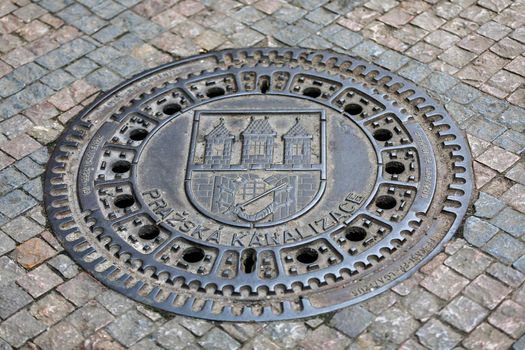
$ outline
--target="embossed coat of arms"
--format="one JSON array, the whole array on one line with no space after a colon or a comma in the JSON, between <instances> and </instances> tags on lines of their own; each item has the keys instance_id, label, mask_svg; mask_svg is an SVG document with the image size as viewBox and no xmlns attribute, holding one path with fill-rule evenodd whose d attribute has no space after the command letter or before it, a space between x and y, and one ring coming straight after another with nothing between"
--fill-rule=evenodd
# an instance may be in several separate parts
<instances>
[{"instance_id":1,"label":"embossed coat of arms","mask_svg":"<svg viewBox=\"0 0 525 350\"><path fill-rule=\"evenodd\" d=\"M297 217L311 208L322 197L326 184L326 145L325 119L322 111L309 111L250 112L236 111L210 111L196 112L194 117L189 159L186 172L186 192L193 205L204 214L220 222L241 227L266 227L276 225Z\"/></svg>"}]
</instances>

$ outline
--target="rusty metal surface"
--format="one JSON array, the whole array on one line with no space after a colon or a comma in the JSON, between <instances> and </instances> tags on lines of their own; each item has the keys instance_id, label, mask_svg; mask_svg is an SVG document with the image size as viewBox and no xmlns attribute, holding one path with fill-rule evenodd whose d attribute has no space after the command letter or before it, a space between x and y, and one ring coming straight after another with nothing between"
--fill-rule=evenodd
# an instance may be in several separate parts
<instances>
[{"instance_id":1,"label":"rusty metal surface","mask_svg":"<svg viewBox=\"0 0 525 350\"><path fill-rule=\"evenodd\" d=\"M337 54L296 49L236 49L195 56L142 73L94 101L70 125L57 144L46 174L46 209L54 231L73 258L103 283L137 300L168 311L212 320L261 321L306 317L344 307L379 293L406 277L436 253L457 228L465 212L471 192L470 156L463 136L446 112L420 89L385 70L359 60Z\"/></svg>"}]
</instances>

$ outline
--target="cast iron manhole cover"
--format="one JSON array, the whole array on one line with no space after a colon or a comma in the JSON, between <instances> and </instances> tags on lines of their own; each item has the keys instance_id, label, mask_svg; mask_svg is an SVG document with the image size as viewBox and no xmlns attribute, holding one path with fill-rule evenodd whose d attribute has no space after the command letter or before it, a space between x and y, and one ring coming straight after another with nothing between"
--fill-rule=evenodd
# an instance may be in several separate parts
<instances>
[{"instance_id":1,"label":"cast iron manhole cover","mask_svg":"<svg viewBox=\"0 0 525 350\"><path fill-rule=\"evenodd\" d=\"M179 314L217 320L262 321L303 317L334 310L378 294L410 274L437 252L458 227L467 207L471 189L470 157L463 136L446 112L420 89L385 70L359 60L334 53L292 49L240 49L195 56L145 72L97 99L72 122L57 144L48 168L46 183L46 209L54 230L72 257L103 283L134 299Z\"/></svg>"}]
</instances>

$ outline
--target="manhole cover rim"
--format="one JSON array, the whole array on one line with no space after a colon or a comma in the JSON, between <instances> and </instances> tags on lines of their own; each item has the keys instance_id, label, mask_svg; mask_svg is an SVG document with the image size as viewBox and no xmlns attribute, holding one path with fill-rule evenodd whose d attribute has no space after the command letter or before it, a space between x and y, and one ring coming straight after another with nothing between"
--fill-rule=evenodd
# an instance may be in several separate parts
<instances>
[{"instance_id":1,"label":"manhole cover rim","mask_svg":"<svg viewBox=\"0 0 525 350\"><path fill-rule=\"evenodd\" d=\"M54 207L53 202L64 197L56 193L63 193L61 184L52 183L52 178L56 177L56 173L51 169L64 167L65 163L60 160L64 154L60 147L66 145L75 146L71 140L80 135L72 129L74 125L84 125L82 118L88 114L96 107L119 91L124 89L142 79L161 71L211 56L217 57L222 55L231 54L234 58L240 54L260 52L264 55L274 52L281 54L291 52L297 56L301 53L309 52L310 58L320 55L331 59L336 58L342 61L350 59L353 64L367 67L362 74L372 71L378 71L377 80L385 76L391 77L390 85L399 82L403 84L402 91L412 90L416 92L412 98L416 97L424 99L417 106L429 105L435 107L433 111L428 112L425 116L439 115L443 117L438 123L450 127L444 134L453 134L456 138L451 144L457 144L460 148L454 154L457 158L455 166L463 168L464 172L460 177L466 180L464 184L455 184L453 189L465 192L463 196L450 196L446 197L458 203L460 207L447 209L457 214L447 234L428 255L405 273L391 282L360 296L342 303L323 308L313 308L305 301L303 311L296 313L285 309L280 315L264 312L259 316L251 315L247 307L241 315L228 314L228 309L217 315L211 313L193 311L187 302L184 306L174 309L167 300L163 304L154 300L154 293L143 297L122 286L121 281L109 281L107 277L108 271L101 273L94 271L98 261L88 262L81 258L90 252L74 253L74 246L79 243L66 241L64 237L74 229L64 229L62 225L71 220L66 217L61 220L50 220L53 230L57 234L68 253L73 255L75 261L108 286L149 305L188 316L217 320L242 321L267 321L272 320L302 318L331 311L360 302L380 293L407 278L422 265L427 262L440 251L444 243L450 239L460 225L467 208L472 188L472 178L470 154L463 134L457 127L455 123L445 110L424 92L413 84L397 76L386 70L356 58L338 54L328 51L312 51L303 49L273 48L266 49L234 49L194 56L157 67L141 73L126 81L98 97L69 122L69 126L57 141L46 172L44 201L48 217L63 211L66 207Z\"/></svg>"}]
</instances>

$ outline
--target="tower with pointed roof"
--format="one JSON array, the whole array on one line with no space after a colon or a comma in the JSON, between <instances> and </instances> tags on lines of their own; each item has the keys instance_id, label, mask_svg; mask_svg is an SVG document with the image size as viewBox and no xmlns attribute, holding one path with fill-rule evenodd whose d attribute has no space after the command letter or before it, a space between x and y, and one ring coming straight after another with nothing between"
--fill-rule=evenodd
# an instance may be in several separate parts
<instances>
[{"instance_id":1,"label":"tower with pointed roof","mask_svg":"<svg viewBox=\"0 0 525 350\"><path fill-rule=\"evenodd\" d=\"M296 122L288 132L283 136L284 142L284 163L291 165L311 165L311 147L312 135L310 135L300 123L298 118Z\"/></svg>"},{"instance_id":2,"label":"tower with pointed roof","mask_svg":"<svg viewBox=\"0 0 525 350\"><path fill-rule=\"evenodd\" d=\"M251 165L268 165L273 163L273 149L274 139L277 133L273 130L266 117L262 119L255 119L252 117L251 122L241 134L243 143L242 148L242 156L241 158L242 164Z\"/></svg>"},{"instance_id":3,"label":"tower with pointed roof","mask_svg":"<svg viewBox=\"0 0 525 350\"><path fill-rule=\"evenodd\" d=\"M225 166L230 165L232 149L232 145L234 137L224 125L223 119L210 133L205 136L205 164L212 165L223 165Z\"/></svg>"}]
</instances>

